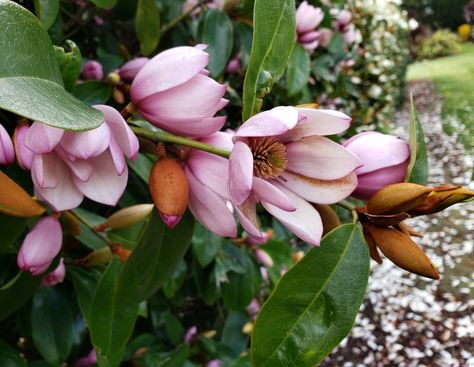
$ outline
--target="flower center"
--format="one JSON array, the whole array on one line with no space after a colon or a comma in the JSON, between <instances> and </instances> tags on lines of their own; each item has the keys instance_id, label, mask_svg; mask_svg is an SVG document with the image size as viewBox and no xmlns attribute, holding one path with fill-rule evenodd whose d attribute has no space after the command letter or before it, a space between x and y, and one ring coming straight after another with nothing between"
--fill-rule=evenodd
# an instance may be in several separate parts
<instances>
[{"instance_id":1,"label":"flower center","mask_svg":"<svg viewBox=\"0 0 474 367\"><path fill-rule=\"evenodd\" d=\"M287 164L286 155L286 150L285 145L280 142L276 139L271 137L266 137L264 138L248 138L248 145L253 153L254 163L254 175L263 179L270 179L278 177L285 169Z\"/></svg>"}]
</instances>

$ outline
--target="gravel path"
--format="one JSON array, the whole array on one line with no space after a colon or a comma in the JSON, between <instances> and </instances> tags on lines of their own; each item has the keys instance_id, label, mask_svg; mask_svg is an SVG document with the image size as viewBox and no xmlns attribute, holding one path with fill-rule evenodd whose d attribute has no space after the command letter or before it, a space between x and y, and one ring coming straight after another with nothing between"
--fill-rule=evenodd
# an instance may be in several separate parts
<instances>
[{"instance_id":1,"label":"gravel path","mask_svg":"<svg viewBox=\"0 0 474 367\"><path fill-rule=\"evenodd\" d=\"M417 240L441 273L441 280L435 281L419 277L397 268L387 259L381 266L372 261L372 272L365 301L351 334L320 366L378 366L416 367L431 366L450 367L465 366L474 367L474 251L474 202L452 207L433 216L416 218L406 222L416 230L425 234L421 240ZM408 88L413 94L416 106L425 131L430 162L430 185L440 185L444 183L460 184L474 188L470 179L473 166L473 161L454 136L447 136L443 133L440 114L442 103L441 97L435 93L432 83L424 81L410 84ZM395 118L396 134L406 137L409 118L409 105L407 101Z\"/></svg>"}]
</instances>

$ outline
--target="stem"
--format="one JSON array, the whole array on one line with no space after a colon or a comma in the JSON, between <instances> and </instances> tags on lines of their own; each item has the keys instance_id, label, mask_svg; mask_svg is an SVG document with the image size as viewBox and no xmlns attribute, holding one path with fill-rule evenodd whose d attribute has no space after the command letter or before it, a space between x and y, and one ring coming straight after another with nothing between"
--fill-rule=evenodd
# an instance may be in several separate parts
<instances>
[{"instance_id":1,"label":"stem","mask_svg":"<svg viewBox=\"0 0 474 367\"><path fill-rule=\"evenodd\" d=\"M356 206L352 203L346 200L343 200L335 204L351 212L353 221L353 223L357 223L358 219L358 214L356 210Z\"/></svg>"},{"instance_id":2,"label":"stem","mask_svg":"<svg viewBox=\"0 0 474 367\"><path fill-rule=\"evenodd\" d=\"M131 128L136 135L156 142L162 142L173 143L189 147L200 150L223 157L224 158L229 158L230 152L226 150L194 140L192 139L174 135L163 131L151 131L143 128L131 126Z\"/></svg>"},{"instance_id":3,"label":"stem","mask_svg":"<svg viewBox=\"0 0 474 367\"><path fill-rule=\"evenodd\" d=\"M69 212L77 219L83 224L93 233L105 243L106 243L107 246L110 246L112 244L108 239L104 237L96 231L94 227L83 218L75 212L71 210Z\"/></svg>"},{"instance_id":4,"label":"stem","mask_svg":"<svg viewBox=\"0 0 474 367\"><path fill-rule=\"evenodd\" d=\"M201 0L187 11L183 13L182 13L177 17L168 23L163 26L160 30L160 34L162 35L166 33L173 28L181 21L189 16L199 7L203 5L205 1Z\"/></svg>"}]
</instances>

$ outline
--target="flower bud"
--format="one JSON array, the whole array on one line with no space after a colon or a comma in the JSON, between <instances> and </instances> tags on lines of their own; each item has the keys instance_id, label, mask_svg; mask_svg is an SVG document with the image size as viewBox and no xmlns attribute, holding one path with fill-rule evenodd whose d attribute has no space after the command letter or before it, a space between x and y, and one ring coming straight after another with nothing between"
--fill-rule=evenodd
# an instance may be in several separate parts
<instances>
[{"instance_id":1,"label":"flower bud","mask_svg":"<svg viewBox=\"0 0 474 367\"><path fill-rule=\"evenodd\" d=\"M340 225L341 225L341 223L338 216L335 212L329 205L321 204L313 204L313 205L320 215L322 221L323 227L323 236L332 230Z\"/></svg>"},{"instance_id":2,"label":"flower bud","mask_svg":"<svg viewBox=\"0 0 474 367\"><path fill-rule=\"evenodd\" d=\"M91 61L88 61L83 64L82 75L85 80L102 80L103 76L103 69L102 65L98 62L93 60L89 60Z\"/></svg>"},{"instance_id":3,"label":"flower bud","mask_svg":"<svg viewBox=\"0 0 474 367\"><path fill-rule=\"evenodd\" d=\"M74 367L90 367L94 366L97 362L97 358L96 353L94 349L92 349L87 356L83 357L79 359L75 362Z\"/></svg>"},{"instance_id":4,"label":"flower bud","mask_svg":"<svg viewBox=\"0 0 474 367\"><path fill-rule=\"evenodd\" d=\"M254 253L256 260L262 264L264 266L268 268L270 268L274 266L273 260L269 254L265 251L259 248L258 248L256 249L255 249Z\"/></svg>"},{"instance_id":5,"label":"flower bud","mask_svg":"<svg viewBox=\"0 0 474 367\"><path fill-rule=\"evenodd\" d=\"M358 185L352 196L361 199L366 200L386 185L402 182L405 178L410 156L408 143L394 136L383 134L376 132L365 132L356 135L346 141L343 145L360 159L363 165L355 170L358 180Z\"/></svg>"},{"instance_id":6,"label":"flower bud","mask_svg":"<svg viewBox=\"0 0 474 367\"><path fill-rule=\"evenodd\" d=\"M292 260L294 264L295 264L301 260L304 256L305 255L304 251L299 250L301 251L292 252Z\"/></svg>"},{"instance_id":7,"label":"flower bud","mask_svg":"<svg viewBox=\"0 0 474 367\"><path fill-rule=\"evenodd\" d=\"M352 18L352 15L348 10L344 9L340 11L337 17L337 24L339 28L342 28L351 22Z\"/></svg>"},{"instance_id":8,"label":"flower bud","mask_svg":"<svg viewBox=\"0 0 474 367\"><path fill-rule=\"evenodd\" d=\"M111 215L104 224L99 226L100 230L104 230L106 228L117 229L124 228L130 226L139 222L148 216L152 212L154 204L140 204L121 209Z\"/></svg>"},{"instance_id":9,"label":"flower bud","mask_svg":"<svg viewBox=\"0 0 474 367\"><path fill-rule=\"evenodd\" d=\"M250 322L245 323L242 328L242 333L249 335L252 333L253 327L254 326L253 322L249 321Z\"/></svg>"},{"instance_id":10,"label":"flower bud","mask_svg":"<svg viewBox=\"0 0 474 367\"><path fill-rule=\"evenodd\" d=\"M27 235L24 240L17 257L17 264L21 270L30 272L36 276L46 271L60 251L62 243L62 229L58 219L52 216L41 218L37 223L36 223Z\"/></svg>"},{"instance_id":11,"label":"flower bud","mask_svg":"<svg viewBox=\"0 0 474 367\"><path fill-rule=\"evenodd\" d=\"M192 325L186 332L184 338L184 342L187 343L191 343L195 336L196 336L197 332L197 327L196 325Z\"/></svg>"},{"instance_id":12,"label":"flower bud","mask_svg":"<svg viewBox=\"0 0 474 367\"><path fill-rule=\"evenodd\" d=\"M25 136L29 128L28 124L25 122L21 122L15 130L13 135L13 139L14 147L18 163L22 168L30 171L34 155L34 152L27 148L24 142L25 140Z\"/></svg>"},{"instance_id":13,"label":"flower bud","mask_svg":"<svg viewBox=\"0 0 474 367\"><path fill-rule=\"evenodd\" d=\"M113 243L110 245L111 253L118 256L122 262L126 261L132 252L130 249L128 249L124 248L121 244L115 243Z\"/></svg>"},{"instance_id":14,"label":"flower bud","mask_svg":"<svg viewBox=\"0 0 474 367\"><path fill-rule=\"evenodd\" d=\"M0 165L5 165L13 163L15 158L15 153L12 141L8 133L4 127L0 124Z\"/></svg>"},{"instance_id":15,"label":"flower bud","mask_svg":"<svg viewBox=\"0 0 474 367\"><path fill-rule=\"evenodd\" d=\"M233 74L237 72L240 68L240 62L241 64L240 55L237 55L228 62L225 72L229 74Z\"/></svg>"},{"instance_id":16,"label":"flower bud","mask_svg":"<svg viewBox=\"0 0 474 367\"><path fill-rule=\"evenodd\" d=\"M443 210L448 207L457 203L460 203L472 200L474 196L474 192L464 187L452 185L446 185L433 188L430 194L424 199L422 203L408 212L413 216L416 216L436 213Z\"/></svg>"},{"instance_id":17,"label":"flower bud","mask_svg":"<svg viewBox=\"0 0 474 367\"><path fill-rule=\"evenodd\" d=\"M57 266L55 270L46 275L42 280L42 286L45 287L51 287L57 284L62 283L65 277L65 273L66 271L63 258L62 257L58 266Z\"/></svg>"},{"instance_id":18,"label":"flower bud","mask_svg":"<svg viewBox=\"0 0 474 367\"><path fill-rule=\"evenodd\" d=\"M222 364L221 360L217 359L213 359L213 360L208 361L206 365L206 367L221 367L222 365Z\"/></svg>"},{"instance_id":19,"label":"flower bud","mask_svg":"<svg viewBox=\"0 0 474 367\"><path fill-rule=\"evenodd\" d=\"M84 257L78 260L77 264L81 266L89 267L107 264L112 260L113 256L112 252L110 247L104 247L93 251Z\"/></svg>"},{"instance_id":20,"label":"flower bud","mask_svg":"<svg viewBox=\"0 0 474 367\"><path fill-rule=\"evenodd\" d=\"M188 205L189 193L189 186L188 181L183 169L176 160L164 156L154 163L150 173L149 185L152 198L159 212L162 219L169 228L173 228L179 223Z\"/></svg>"},{"instance_id":21,"label":"flower bud","mask_svg":"<svg viewBox=\"0 0 474 367\"><path fill-rule=\"evenodd\" d=\"M251 302L246 308L246 311L248 314L252 319L256 318L257 315L260 310L260 305L257 299L253 298Z\"/></svg>"}]
</instances>

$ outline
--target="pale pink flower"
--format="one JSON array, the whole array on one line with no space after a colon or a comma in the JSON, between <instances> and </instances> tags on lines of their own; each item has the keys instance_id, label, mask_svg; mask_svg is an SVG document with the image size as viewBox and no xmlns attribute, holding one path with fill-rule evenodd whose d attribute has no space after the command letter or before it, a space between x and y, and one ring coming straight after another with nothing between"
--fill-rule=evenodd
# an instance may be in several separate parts
<instances>
[{"instance_id":1,"label":"pale pink flower","mask_svg":"<svg viewBox=\"0 0 474 367\"><path fill-rule=\"evenodd\" d=\"M352 15L349 10L344 9L342 10L341 10L337 16L337 25L339 29L342 29L350 23L352 19Z\"/></svg>"},{"instance_id":2,"label":"pale pink flower","mask_svg":"<svg viewBox=\"0 0 474 367\"><path fill-rule=\"evenodd\" d=\"M0 124L0 165L5 165L13 163L15 159L15 153L12 141L8 133L4 127Z\"/></svg>"},{"instance_id":3,"label":"pale pink flower","mask_svg":"<svg viewBox=\"0 0 474 367\"><path fill-rule=\"evenodd\" d=\"M138 140L118 111L109 106L101 105L93 106L105 114L105 122L98 128L83 132L77 132L67 131L49 126L39 122L34 122L28 129L23 138L24 146L34 153L31 163L31 174L35 189L35 193L57 211L69 210L78 207L85 196L94 201L109 205L115 206L126 187L128 176L128 170L124 155L131 159L135 158L139 147ZM18 157L20 161L29 161L26 155ZM16 147L19 154L26 149Z\"/></svg>"},{"instance_id":4,"label":"pale pink flower","mask_svg":"<svg viewBox=\"0 0 474 367\"><path fill-rule=\"evenodd\" d=\"M343 37L344 41L346 44L347 45L352 45L356 40L357 35L356 32L355 28L353 26L351 27L346 27L348 28L344 30Z\"/></svg>"},{"instance_id":5,"label":"pale pink flower","mask_svg":"<svg viewBox=\"0 0 474 367\"><path fill-rule=\"evenodd\" d=\"M382 188L387 185L404 181L406 175L410 157L409 146L405 141L394 136L375 132L364 132L356 135L346 141L343 145L360 159L363 164L355 170L358 178L358 184L356 189L352 194L354 197L366 200Z\"/></svg>"},{"instance_id":6,"label":"pale pink flower","mask_svg":"<svg viewBox=\"0 0 474 367\"><path fill-rule=\"evenodd\" d=\"M103 69L102 65L98 62L94 60L91 60L84 63L82 71L82 75L85 80L102 80L103 78Z\"/></svg>"},{"instance_id":7,"label":"pale pink flower","mask_svg":"<svg viewBox=\"0 0 474 367\"><path fill-rule=\"evenodd\" d=\"M24 123L20 123L16 129L13 136L14 147L18 162L23 169L27 170L31 170L32 161L34 156L34 152L29 149L25 146L24 141L26 134L28 130L28 124Z\"/></svg>"},{"instance_id":8,"label":"pale pink flower","mask_svg":"<svg viewBox=\"0 0 474 367\"><path fill-rule=\"evenodd\" d=\"M21 270L31 272L34 276L41 274L47 270L56 256L58 255L62 245L62 229L58 219L54 217L50 216L41 219L37 222L26 236L17 255L17 265Z\"/></svg>"},{"instance_id":9,"label":"pale pink flower","mask_svg":"<svg viewBox=\"0 0 474 367\"><path fill-rule=\"evenodd\" d=\"M340 133L348 128L351 120L348 116L338 111L288 107L277 107L271 110L254 115L237 130L234 136L234 147L229 158L229 192L241 223L250 236L261 237L256 211L256 205L259 201L266 210L297 236L314 245L318 245L322 234L322 226L319 214L309 202L324 204L334 203L347 197L356 187L357 181L354 169L360 165L359 159L345 148L329 139L322 136Z\"/></svg>"},{"instance_id":10,"label":"pale pink flower","mask_svg":"<svg viewBox=\"0 0 474 367\"><path fill-rule=\"evenodd\" d=\"M122 79L126 81L132 81L141 69L150 59L146 57L139 57L125 63L125 64L121 66L119 70L119 74L121 78Z\"/></svg>"},{"instance_id":11,"label":"pale pink flower","mask_svg":"<svg viewBox=\"0 0 474 367\"><path fill-rule=\"evenodd\" d=\"M260 248L255 248L254 251L254 255L257 261L264 266L268 268L270 268L274 266L273 260L269 254L264 250Z\"/></svg>"},{"instance_id":12,"label":"pale pink flower","mask_svg":"<svg viewBox=\"0 0 474 367\"><path fill-rule=\"evenodd\" d=\"M319 43L320 33L316 31L316 29L324 18L324 12L319 8L310 5L307 1L303 1L299 6L296 12L296 23L297 39L300 44L307 50L311 52L317 47Z\"/></svg>"},{"instance_id":13,"label":"pale pink flower","mask_svg":"<svg viewBox=\"0 0 474 367\"><path fill-rule=\"evenodd\" d=\"M222 365L222 364L221 360L217 359L213 359L213 360L208 361L206 365L206 367L221 367Z\"/></svg>"},{"instance_id":14,"label":"pale pink flower","mask_svg":"<svg viewBox=\"0 0 474 367\"><path fill-rule=\"evenodd\" d=\"M150 60L137 74L131 85L131 97L134 104L142 116L156 126L170 132L184 136L199 137L210 135L219 130L225 124L226 116L213 116L229 102L223 98L226 91L226 86L218 83L208 76L209 72L205 68L209 61L209 55L202 50L206 47L199 45L195 47L184 46L172 48L162 52Z\"/></svg>"},{"instance_id":15,"label":"pale pink flower","mask_svg":"<svg viewBox=\"0 0 474 367\"><path fill-rule=\"evenodd\" d=\"M62 283L65 277L65 273L66 271L63 258L62 257L58 266L57 266L55 270L46 275L42 280L42 286L45 287L51 287L57 284Z\"/></svg>"},{"instance_id":16,"label":"pale pink flower","mask_svg":"<svg viewBox=\"0 0 474 367\"><path fill-rule=\"evenodd\" d=\"M213 154L207 153L199 150L191 149L188 153L184 166L185 173L188 179L190 189L189 194L189 208L198 221L210 231L221 236L228 237L236 237L237 231L236 225L233 213L229 207L228 203L230 199L228 191L228 160ZM223 132L218 132L210 136L200 139L201 142L215 146L229 151L233 148L232 138L232 134Z\"/></svg>"}]
</instances>

